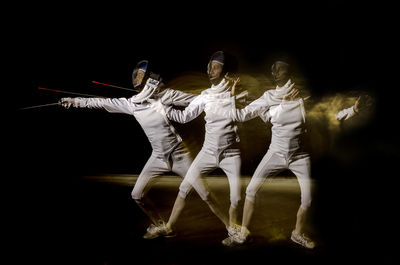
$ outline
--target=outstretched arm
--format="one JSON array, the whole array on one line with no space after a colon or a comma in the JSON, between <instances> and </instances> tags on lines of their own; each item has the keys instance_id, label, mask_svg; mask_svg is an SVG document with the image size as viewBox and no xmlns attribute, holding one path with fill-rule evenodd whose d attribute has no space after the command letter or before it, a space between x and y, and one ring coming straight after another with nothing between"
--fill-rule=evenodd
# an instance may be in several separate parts
<instances>
[{"instance_id":1,"label":"outstretched arm","mask_svg":"<svg viewBox=\"0 0 400 265\"><path fill-rule=\"evenodd\" d=\"M237 108L237 100L242 98L243 96L247 96L247 91L243 92L236 96L236 86L240 81L239 77L233 80L229 80L234 82L231 89L231 108L227 110L224 108L218 108L214 110L217 114L231 119L235 121L243 122L260 116L265 122L267 118L264 118L264 116L268 115L269 103L265 100L263 96L260 98L252 102L244 108Z\"/></svg>"},{"instance_id":2,"label":"outstretched arm","mask_svg":"<svg viewBox=\"0 0 400 265\"><path fill-rule=\"evenodd\" d=\"M61 101L62 106L69 108L70 106L78 108L104 109L112 113L118 113L133 114L133 107L131 103L125 98L87 98L77 97L75 98L62 98Z\"/></svg>"},{"instance_id":3,"label":"outstretched arm","mask_svg":"<svg viewBox=\"0 0 400 265\"><path fill-rule=\"evenodd\" d=\"M185 107L189 105L198 95L183 92L178 90L170 89L166 89L164 94L161 98L163 104L167 105L171 105Z\"/></svg>"},{"instance_id":4,"label":"outstretched arm","mask_svg":"<svg viewBox=\"0 0 400 265\"><path fill-rule=\"evenodd\" d=\"M235 95L236 91L235 92L236 86L240 81L238 77L234 82L231 92L232 97L231 98L232 105L232 109L230 113L230 117L234 120L237 121L242 122L250 120L259 116L265 121L264 116L266 116L269 108L269 104L268 103L263 97L263 96L256 100L252 102L244 108L240 109L236 107L236 100L238 96L239 95Z\"/></svg>"},{"instance_id":5,"label":"outstretched arm","mask_svg":"<svg viewBox=\"0 0 400 265\"><path fill-rule=\"evenodd\" d=\"M204 108L203 98L202 96L198 96L183 110L178 110L171 107L167 108L166 111L167 117L171 120L181 123L186 123L194 119L200 115L203 112Z\"/></svg>"},{"instance_id":6,"label":"outstretched arm","mask_svg":"<svg viewBox=\"0 0 400 265\"><path fill-rule=\"evenodd\" d=\"M338 121L345 120L346 120L356 115L356 113L354 109L354 106L352 106L352 107L344 109L338 112L335 116Z\"/></svg>"},{"instance_id":7,"label":"outstretched arm","mask_svg":"<svg viewBox=\"0 0 400 265\"><path fill-rule=\"evenodd\" d=\"M340 111L335 115L337 120L341 121L342 120L346 120L352 117L361 112L363 112L369 109L373 106L374 102L374 101L372 97L368 95L361 95L356 99L355 104L351 107Z\"/></svg>"},{"instance_id":8,"label":"outstretched arm","mask_svg":"<svg viewBox=\"0 0 400 265\"><path fill-rule=\"evenodd\" d=\"M262 97L252 102L244 108L240 109L236 108L236 101L235 97L232 97L232 112L231 110L232 119L236 121L242 122L250 120L259 116L263 117L262 116L266 115L269 108L269 105Z\"/></svg>"}]
</instances>

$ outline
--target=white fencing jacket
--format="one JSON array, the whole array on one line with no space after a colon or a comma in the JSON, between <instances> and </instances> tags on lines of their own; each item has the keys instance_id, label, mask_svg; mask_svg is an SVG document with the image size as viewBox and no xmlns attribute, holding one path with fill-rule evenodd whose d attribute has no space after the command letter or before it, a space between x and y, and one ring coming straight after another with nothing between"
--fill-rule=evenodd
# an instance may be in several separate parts
<instances>
[{"instance_id":1,"label":"white fencing jacket","mask_svg":"<svg viewBox=\"0 0 400 265\"><path fill-rule=\"evenodd\" d=\"M284 153L298 151L300 147L300 136L306 132L305 124L306 118L303 99L292 101L283 100L283 98L293 87L290 80L282 87L276 87L276 89L266 91L263 95L242 109L236 109L235 102L235 97L231 97L232 105L233 108L229 114L234 120L242 122L258 117L258 116L262 118L264 122L270 121L272 124L272 137L270 147L271 150L286 152Z\"/></svg>"},{"instance_id":2,"label":"white fencing jacket","mask_svg":"<svg viewBox=\"0 0 400 265\"><path fill-rule=\"evenodd\" d=\"M237 127L232 118L221 115L220 110L230 111L232 108L232 104L230 98L230 91L229 82L224 79L217 85L212 85L211 88L205 90L197 97L183 110L178 110L170 108L167 109L167 115L169 119L181 123L186 123L196 118L204 111L205 113L205 139L203 145L203 149L209 153L218 156L226 149L234 143L239 142L239 138L237 132Z\"/></svg>"},{"instance_id":3,"label":"white fencing jacket","mask_svg":"<svg viewBox=\"0 0 400 265\"><path fill-rule=\"evenodd\" d=\"M146 101L142 103L133 103L131 99L135 97L129 98L75 98L75 107L87 108L104 109L112 113L123 113L133 115L139 123L147 136L153 150L153 154L164 161L168 161L170 154L182 140L181 138L165 115L165 111L159 105L163 105L187 106L197 95L190 94L171 89L166 89L152 97L153 101Z\"/></svg>"}]
</instances>

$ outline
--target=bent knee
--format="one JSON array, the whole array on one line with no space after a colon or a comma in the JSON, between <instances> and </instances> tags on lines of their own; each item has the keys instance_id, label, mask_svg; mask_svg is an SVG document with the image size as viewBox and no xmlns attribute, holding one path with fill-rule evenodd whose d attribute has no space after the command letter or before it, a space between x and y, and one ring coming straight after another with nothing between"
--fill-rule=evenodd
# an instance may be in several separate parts
<instances>
[{"instance_id":1,"label":"bent knee","mask_svg":"<svg viewBox=\"0 0 400 265\"><path fill-rule=\"evenodd\" d=\"M212 202L212 198L209 192L207 191L208 192L198 193L201 199L207 203L211 203Z\"/></svg>"},{"instance_id":2,"label":"bent knee","mask_svg":"<svg viewBox=\"0 0 400 265\"><path fill-rule=\"evenodd\" d=\"M247 188L246 191L246 197L245 199L252 202L255 202L255 199L257 191L254 189Z\"/></svg>"},{"instance_id":3,"label":"bent knee","mask_svg":"<svg viewBox=\"0 0 400 265\"><path fill-rule=\"evenodd\" d=\"M230 198L231 206L234 208L236 208L238 205L241 199L241 196L239 195L234 195L236 196L231 196Z\"/></svg>"},{"instance_id":4,"label":"bent knee","mask_svg":"<svg viewBox=\"0 0 400 265\"><path fill-rule=\"evenodd\" d=\"M189 181L188 182L185 178L181 183L179 187L179 196L185 199L190 192L191 192L193 188Z\"/></svg>"},{"instance_id":5,"label":"bent knee","mask_svg":"<svg viewBox=\"0 0 400 265\"><path fill-rule=\"evenodd\" d=\"M300 207L304 210L306 210L310 208L312 200L310 199L306 199L308 200L302 200L301 203Z\"/></svg>"},{"instance_id":6,"label":"bent knee","mask_svg":"<svg viewBox=\"0 0 400 265\"><path fill-rule=\"evenodd\" d=\"M178 194L181 198L186 199L187 195L189 194L190 190L188 191L189 190L185 190L179 189L179 193Z\"/></svg>"},{"instance_id":7,"label":"bent knee","mask_svg":"<svg viewBox=\"0 0 400 265\"><path fill-rule=\"evenodd\" d=\"M143 193L142 192L138 192L134 190L131 193L131 195L132 199L136 201L138 203L140 203L141 202L143 197Z\"/></svg>"}]
</instances>

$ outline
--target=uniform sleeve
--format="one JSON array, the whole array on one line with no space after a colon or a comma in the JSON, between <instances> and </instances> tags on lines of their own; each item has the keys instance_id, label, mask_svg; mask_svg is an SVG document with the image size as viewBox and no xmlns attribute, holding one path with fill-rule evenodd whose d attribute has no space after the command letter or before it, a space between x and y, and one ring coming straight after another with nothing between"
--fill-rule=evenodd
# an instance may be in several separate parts
<instances>
[{"instance_id":1,"label":"uniform sleeve","mask_svg":"<svg viewBox=\"0 0 400 265\"><path fill-rule=\"evenodd\" d=\"M175 109L171 107L167 108L166 112L167 116L169 119L179 123L186 123L191 121L200 115L204 110L204 106L203 97L199 95L192 101L190 103L184 110L181 110Z\"/></svg>"},{"instance_id":2,"label":"uniform sleeve","mask_svg":"<svg viewBox=\"0 0 400 265\"><path fill-rule=\"evenodd\" d=\"M104 109L109 112L112 113L116 113L133 114L134 110L134 108L130 102L125 98L83 98L77 97L79 98L75 98L75 103L74 107L84 108L97 109Z\"/></svg>"},{"instance_id":3,"label":"uniform sleeve","mask_svg":"<svg viewBox=\"0 0 400 265\"><path fill-rule=\"evenodd\" d=\"M344 109L340 111L335 115L336 119L340 121L342 120L346 120L354 116L356 113L354 109L354 106L351 107L346 109Z\"/></svg>"},{"instance_id":4,"label":"uniform sleeve","mask_svg":"<svg viewBox=\"0 0 400 265\"><path fill-rule=\"evenodd\" d=\"M189 105L198 95L183 92L178 90L168 89L164 96L162 98L162 103L166 105L171 105L185 107Z\"/></svg>"},{"instance_id":5,"label":"uniform sleeve","mask_svg":"<svg viewBox=\"0 0 400 265\"><path fill-rule=\"evenodd\" d=\"M232 103L232 107L231 118L236 121L242 122L250 120L259 116L265 121L269 119L268 116L268 112L270 105L267 100L263 97L261 97L252 102L248 105L245 107L240 109L236 107L236 101L235 97L231 97Z\"/></svg>"}]
</instances>

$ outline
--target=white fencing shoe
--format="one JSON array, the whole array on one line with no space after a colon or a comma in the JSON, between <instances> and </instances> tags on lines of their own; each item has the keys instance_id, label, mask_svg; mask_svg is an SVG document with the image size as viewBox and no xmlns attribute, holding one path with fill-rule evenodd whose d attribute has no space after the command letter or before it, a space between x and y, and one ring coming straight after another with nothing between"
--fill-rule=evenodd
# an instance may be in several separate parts
<instances>
[{"instance_id":1,"label":"white fencing shoe","mask_svg":"<svg viewBox=\"0 0 400 265\"><path fill-rule=\"evenodd\" d=\"M291 240L296 243L301 245L306 248L311 249L315 248L316 245L314 241L313 241L309 238L303 234L298 234L293 231L291 235Z\"/></svg>"},{"instance_id":2,"label":"white fencing shoe","mask_svg":"<svg viewBox=\"0 0 400 265\"><path fill-rule=\"evenodd\" d=\"M222 243L223 245L231 247L231 246L235 246L244 244L247 240L248 235L250 234L249 230L245 228L243 230L245 231L242 231L242 227L236 225L228 228L228 237L223 240Z\"/></svg>"},{"instance_id":3,"label":"white fencing shoe","mask_svg":"<svg viewBox=\"0 0 400 265\"><path fill-rule=\"evenodd\" d=\"M176 235L172 229L168 228L164 222L160 221L159 220L159 225L156 225L152 224L147 228L147 232L146 233L143 237L145 239L153 239L161 236L168 237L172 237Z\"/></svg>"}]
</instances>

